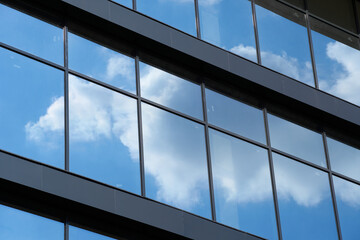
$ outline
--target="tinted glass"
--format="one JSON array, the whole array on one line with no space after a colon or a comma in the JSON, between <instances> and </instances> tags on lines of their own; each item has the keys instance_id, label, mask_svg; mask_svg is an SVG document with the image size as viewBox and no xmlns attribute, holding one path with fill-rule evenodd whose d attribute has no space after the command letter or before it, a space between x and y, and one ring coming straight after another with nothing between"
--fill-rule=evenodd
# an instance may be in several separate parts
<instances>
[{"instance_id":1,"label":"tinted glass","mask_svg":"<svg viewBox=\"0 0 360 240\"><path fill-rule=\"evenodd\" d=\"M212 165L212 169L214 182L215 202L217 221L250 233L269 239L277 239L277 233L273 199L272 190L268 160L267 150L255 146L240 140L218 132L214 130L210 130L210 141Z\"/></svg>"},{"instance_id":2,"label":"tinted glass","mask_svg":"<svg viewBox=\"0 0 360 240\"><path fill-rule=\"evenodd\" d=\"M114 239L100 234L89 231L79 228L73 226L69 226L69 240L111 240Z\"/></svg>"},{"instance_id":3,"label":"tinted glass","mask_svg":"<svg viewBox=\"0 0 360 240\"><path fill-rule=\"evenodd\" d=\"M292 9L281 4L272 4L274 1L257 1L260 5L256 5L256 10L262 63L263 65L309 85L314 87L314 83L307 30L305 27L305 16L300 12Z\"/></svg>"},{"instance_id":4,"label":"tinted glass","mask_svg":"<svg viewBox=\"0 0 360 240\"><path fill-rule=\"evenodd\" d=\"M200 19L201 27L201 38L220 47L233 52L239 55L247 58L253 61L257 62L254 32L254 28L252 20L251 2L246 0L233 0L219 1L199 0Z\"/></svg>"},{"instance_id":5,"label":"tinted glass","mask_svg":"<svg viewBox=\"0 0 360 240\"><path fill-rule=\"evenodd\" d=\"M140 187L138 141L137 109L136 100L132 99L120 94L70 75L69 81L70 135L70 170L74 172L135 193L140 193Z\"/></svg>"},{"instance_id":6,"label":"tinted glass","mask_svg":"<svg viewBox=\"0 0 360 240\"><path fill-rule=\"evenodd\" d=\"M271 142L272 147L276 148L280 150L314 163L322 166L326 168L326 163L323 142L321 134L312 131L290 122L272 115L268 114L269 127Z\"/></svg>"},{"instance_id":7,"label":"tinted glass","mask_svg":"<svg viewBox=\"0 0 360 240\"><path fill-rule=\"evenodd\" d=\"M120 4L125 6L129 8L132 8L133 7L132 0L111 0L114 2L120 3Z\"/></svg>"},{"instance_id":8,"label":"tinted glass","mask_svg":"<svg viewBox=\"0 0 360 240\"><path fill-rule=\"evenodd\" d=\"M189 0L181 1L177 1L169 0L171 1L157 0L151 0L153 1L145 0L137 0L137 10L143 13L164 23L174 27L185 32L194 36L196 35L195 10L194 1L187 1Z\"/></svg>"},{"instance_id":9,"label":"tinted glass","mask_svg":"<svg viewBox=\"0 0 360 240\"><path fill-rule=\"evenodd\" d=\"M201 90L200 86L175 76L159 69L140 62L141 95L143 97L163 105L192 116L197 118L202 119L202 113Z\"/></svg>"},{"instance_id":10,"label":"tinted glass","mask_svg":"<svg viewBox=\"0 0 360 240\"><path fill-rule=\"evenodd\" d=\"M309 239L327 240L334 239L338 239L334 214L330 191L328 175L325 173L277 154L273 154L275 176L281 222L282 234L284 239L298 240Z\"/></svg>"},{"instance_id":11,"label":"tinted glass","mask_svg":"<svg viewBox=\"0 0 360 240\"><path fill-rule=\"evenodd\" d=\"M0 149L1 149L61 168L65 167L64 166L64 73L53 68L17 54L0 48Z\"/></svg>"},{"instance_id":12,"label":"tinted glass","mask_svg":"<svg viewBox=\"0 0 360 240\"><path fill-rule=\"evenodd\" d=\"M9 240L50 240L64 240L64 224L59 222L55 221L19 210L2 205L0 205L0 239Z\"/></svg>"},{"instance_id":13,"label":"tinted glass","mask_svg":"<svg viewBox=\"0 0 360 240\"><path fill-rule=\"evenodd\" d=\"M312 36L314 48L314 52L319 85L320 89L358 105L360 105L360 68L357 66L360 61L359 39L336 29L310 17L312 30Z\"/></svg>"},{"instance_id":14,"label":"tinted glass","mask_svg":"<svg viewBox=\"0 0 360 240\"><path fill-rule=\"evenodd\" d=\"M210 90L206 89L206 101L208 118L208 122L215 125L238 134L255 140L264 143L266 142L264 124L263 113L261 110L254 108L233 99L229 98Z\"/></svg>"},{"instance_id":15,"label":"tinted glass","mask_svg":"<svg viewBox=\"0 0 360 240\"><path fill-rule=\"evenodd\" d=\"M283 0L286 2L302 9L305 9L304 2L304 0Z\"/></svg>"},{"instance_id":16,"label":"tinted glass","mask_svg":"<svg viewBox=\"0 0 360 240\"><path fill-rule=\"evenodd\" d=\"M340 173L360 181L360 150L358 149L332 139L331 138L327 138L328 149L331 163L332 170Z\"/></svg>"},{"instance_id":17,"label":"tinted glass","mask_svg":"<svg viewBox=\"0 0 360 240\"><path fill-rule=\"evenodd\" d=\"M198 124L143 103L142 107L144 147L144 155L146 187L146 195L151 198L202 216L207 218L211 218L210 208L208 175L205 145L204 127Z\"/></svg>"},{"instance_id":18,"label":"tinted glass","mask_svg":"<svg viewBox=\"0 0 360 240\"><path fill-rule=\"evenodd\" d=\"M63 66L63 32L61 28L56 27L17 11L0 4L0 41L7 44L36 55L40 57L54 62Z\"/></svg>"},{"instance_id":19,"label":"tinted glass","mask_svg":"<svg viewBox=\"0 0 360 240\"><path fill-rule=\"evenodd\" d=\"M352 183L336 177L334 177L334 185L336 196L339 217L342 235L344 240L354 240L359 238L360 234L360 186L356 184Z\"/></svg>"},{"instance_id":20,"label":"tinted glass","mask_svg":"<svg viewBox=\"0 0 360 240\"><path fill-rule=\"evenodd\" d=\"M69 68L94 78L130 92L136 93L135 68L135 60L131 58L90 41L73 34L69 33L68 39L69 43Z\"/></svg>"}]
</instances>

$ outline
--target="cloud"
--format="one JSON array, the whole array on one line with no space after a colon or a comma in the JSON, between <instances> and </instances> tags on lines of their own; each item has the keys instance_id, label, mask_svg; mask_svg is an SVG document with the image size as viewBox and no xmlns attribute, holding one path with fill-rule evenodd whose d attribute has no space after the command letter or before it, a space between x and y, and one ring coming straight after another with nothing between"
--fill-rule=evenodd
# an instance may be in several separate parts
<instances>
[{"instance_id":1,"label":"cloud","mask_svg":"<svg viewBox=\"0 0 360 240\"><path fill-rule=\"evenodd\" d=\"M360 186L358 185L335 177L334 179L334 183L337 200L338 204L340 200L344 202L353 208L360 210Z\"/></svg>"},{"instance_id":2,"label":"cloud","mask_svg":"<svg viewBox=\"0 0 360 240\"><path fill-rule=\"evenodd\" d=\"M108 80L112 80L119 76L126 77L124 78L129 79L133 77L134 68L133 70L134 63L133 60L129 58L122 55L117 54L113 54L108 60L106 72L106 77Z\"/></svg>"}]
</instances>

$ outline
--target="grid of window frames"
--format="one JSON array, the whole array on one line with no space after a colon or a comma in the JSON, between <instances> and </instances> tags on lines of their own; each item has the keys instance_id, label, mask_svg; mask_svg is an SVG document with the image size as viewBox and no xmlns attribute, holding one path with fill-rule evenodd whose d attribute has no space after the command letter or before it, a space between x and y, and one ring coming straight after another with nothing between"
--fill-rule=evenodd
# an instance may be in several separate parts
<instances>
[{"instance_id":1,"label":"grid of window frames","mask_svg":"<svg viewBox=\"0 0 360 240\"><path fill-rule=\"evenodd\" d=\"M259 109L220 94L206 87L204 83L196 84L141 61L137 56L127 56L72 33L67 28L54 26L0 4L0 19L9 29L6 34L0 36L0 86L1 132L0 149L59 168L64 169L111 186L147 197L244 231L269 239L355 239L359 236L360 208L360 150L329 137L324 133L318 133L268 113L266 109ZM0 226L30 218L38 218L33 225L27 225L29 232L43 224L48 224L49 233L39 231L36 239L50 239L46 234L61 232L60 223L36 217L1 205ZM6 226L0 232L0 237L26 233L11 230L15 226ZM70 227L70 236L83 236L86 232ZM19 41L19 34L28 41ZM7 213L14 217L4 217Z\"/></svg>"},{"instance_id":2,"label":"grid of window frames","mask_svg":"<svg viewBox=\"0 0 360 240\"><path fill-rule=\"evenodd\" d=\"M163 1L159 0L113 0L113 1L134 9L167 24L240 56L281 73L301 82L360 106L359 94L360 90L359 78L360 46L359 36L360 30L360 0L334 0L330 1L314 0L218 0Z\"/></svg>"}]
</instances>

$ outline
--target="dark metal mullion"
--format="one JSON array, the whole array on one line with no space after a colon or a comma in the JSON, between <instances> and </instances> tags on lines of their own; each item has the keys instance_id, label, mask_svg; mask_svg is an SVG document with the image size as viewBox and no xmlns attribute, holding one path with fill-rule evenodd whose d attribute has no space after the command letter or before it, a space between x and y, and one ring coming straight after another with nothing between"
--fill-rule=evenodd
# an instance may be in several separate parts
<instances>
[{"instance_id":1,"label":"dark metal mullion","mask_svg":"<svg viewBox=\"0 0 360 240\"><path fill-rule=\"evenodd\" d=\"M273 196L275 212L277 225L278 234L279 240L283 240L282 234L280 216L278 201L277 193L275 176L274 169L272 154L272 151L270 138L270 134L268 122L267 113L267 109L265 108L264 107L263 112L265 129L267 145L268 145L268 152L269 164L271 181L273 192Z\"/></svg>"},{"instance_id":2,"label":"dark metal mullion","mask_svg":"<svg viewBox=\"0 0 360 240\"><path fill-rule=\"evenodd\" d=\"M66 217L64 224L64 240L69 240L69 227L68 218Z\"/></svg>"},{"instance_id":3,"label":"dark metal mullion","mask_svg":"<svg viewBox=\"0 0 360 240\"><path fill-rule=\"evenodd\" d=\"M65 170L69 172L69 83L68 56L68 27L66 26L65 25L63 29L64 33L64 66L65 70L64 75L64 126L65 134L64 132L65 148Z\"/></svg>"},{"instance_id":4,"label":"dark metal mullion","mask_svg":"<svg viewBox=\"0 0 360 240\"><path fill-rule=\"evenodd\" d=\"M207 115L206 97L205 94L205 84L203 83L202 82L201 87L202 102L203 108L203 115L205 123L205 131L206 149L207 157L208 177L209 181L210 201L211 205L212 221L216 221L215 197L214 192L214 188L212 170L212 165L210 147L209 133L209 129Z\"/></svg>"},{"instance_id":5,"label":"dark metal mullion","mask_svg":"<svg viewBox=\"0 0 360 240\"><path fill-rule=\"evenodd\" d=\"M133 11L134 9L136 12L137 8L137 5L136 0L132 0L133 7Z\"/></svg>"},{"instance_id":6,"label":"dark metal mullion","mask_svg":"<svg viewBox=\"0 0 360 240\"><path fill-rule=\"evenodd\" d=\"M260 46L259 39L258 28L257 24L256 9L254 1L256 0L251 0L252 15L253 21L254 30L255 40L256 50L257 54L257 58L258 64L262 65L261 56Z\"/></svg>"},{"instance_id":7,"label":"dark metal mullion","mask_svg":"<svg viewBox=\"0 0 360 240\"><path fill-rule=\"evenodd\" d=\"M196 24L197 38L201 39L201 35L200 22L200 18L199 7L198 0L194 0L195 10L195 16Z\"/></svg>"},{"instance_id":8,"label":"dark metal mullion","mask_svg":"<svg viewBox=\"0 0 360 240\"><path fill-rule=\"evenodd\" d=\"M140 171L141 191L141 196L146 197L145 178L144 155L143 143L142 112L141 106L142 102L141 98L140 79L139 58L140 57L136 56L135 59L136 82L137 100L137 105L138 125L138 129L139 147L139 151Z\"/></svg>"},{"instance_id":9,"label":"dark metal mullion","mask_svg":"<svg viewBox=\"0 0 360 240\"><path fill-rule=\"evenodd\" d=\"M326 134L324 132L322 135L323 139L325 155L327 164L328 165L329 173L328 175L329 179L331 193L334 210L335 217L337 229L339 240L342 240L342 236L340 223L338 211L337 206L336 196L334 186L332 175L331 165L330 160L328 149Z\"/></svg>"},{"instance_id":10,"label":"dark metal mullion","mask_svg":"<svg viewBox=\"0 0 360 240\"><path fill-rule=\"evenodd\" d=\"M358 14L356 3L357 0L353 0L352 2L354 11L355 21L357 34L359 34L360 36L360 32L359 19L360 16Z\"/></svg>"},{"instance_id":11,"label":"dark metal mullion","mask_svg":"<svg viewBox=\"0 0 360 240\"><path fill-rule=\"evenodd\" d=\"M16 53L29 58L31 59L42 63L55 68L63 71L65 70L63 66L57 64L50 61L37 56L27 52L11 46L7 44L0 42L0 47L1 47Z\"/></svg>"},{"instance_id":12,"label":"dark metal mullion","mask_svg":"<svg viewBox=\"0 0 360 240\"><path fill-rule=\"evenodd\" d=\"M314 50L312 39L311 29L310 20L308 12L308 10L306 10L305 17L306 25L308 36L309 45L310 49L311 60L312 62L313 74L315 86L315 88L319 89L318 79L316 65L315 59Z\"/></svg>"},{"instance_id":13,"label":"dark metal mullion","mask_svg":"<svg viewBox=\"0 0 360 240\"><path fill-rule=\"evenodd\" d=\"M342 178L344 180L351 182L360 186L360 181L344 175L339 173L335 172L332 171L332 175L338 177L338 178Z\"/></svg>"}]
</instances>

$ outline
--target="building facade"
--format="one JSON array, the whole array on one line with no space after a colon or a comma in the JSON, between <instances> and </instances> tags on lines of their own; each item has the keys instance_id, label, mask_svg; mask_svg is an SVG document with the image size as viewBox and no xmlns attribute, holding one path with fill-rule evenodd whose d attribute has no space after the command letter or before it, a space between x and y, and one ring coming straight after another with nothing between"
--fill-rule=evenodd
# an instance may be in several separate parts
<instances>
[{"instance_id":1,"label":"building facade","mask_svg":"<svg viewBox=\"0 0 360 240\"><path fill-rule=\"evenodd\" d=\"M0 93L0 239L254 239L359 239L360 232L360 1L284 0L75 0L0 0Z\"/></svg>"}]
</instances>

